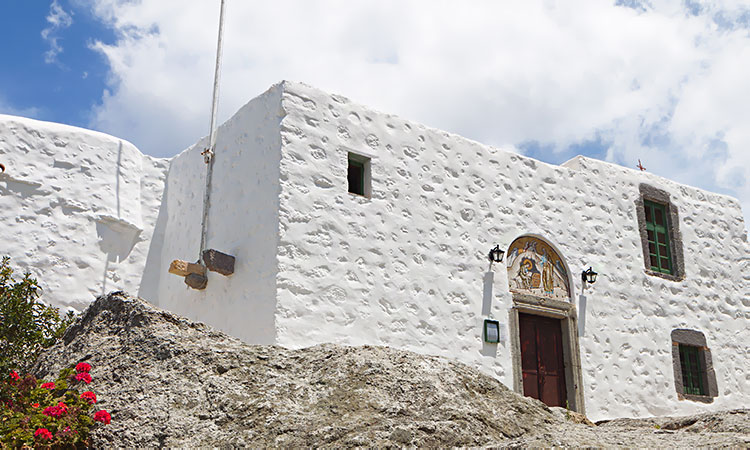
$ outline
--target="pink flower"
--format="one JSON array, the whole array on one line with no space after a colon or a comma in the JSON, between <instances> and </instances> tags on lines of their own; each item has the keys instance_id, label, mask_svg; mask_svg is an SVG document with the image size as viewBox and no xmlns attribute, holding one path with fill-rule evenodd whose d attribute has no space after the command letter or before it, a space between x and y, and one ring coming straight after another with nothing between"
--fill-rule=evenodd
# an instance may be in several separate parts
<instances>
[{"instance_id":1,"label":"pink flower","mask_svg":"<svg viewBox=\"0 0 750 450\"><path fill-rule=\"evenodd\" d=\"M75 368L76 372L80 373L82 372L89 373L91 369L91 365L87 363L83 362L77 364Z\"/></svg>"},{"instance_id":2,"label":"pink flower","mask_svg":"<svg viewBox=\"0 0 750 450\"><path fill-rule=\"evenodd\" d=\"M54 388L56 387L54 382L46 382L41 385L41 388L52 390L56 389Z\"/></svg>"},{"instance_id":3,"label":"pink flower","mask_svg":"<svg viewBox=\"0 0 750 450\"><path fill-rule=\"evenodd\" d=\"M16 381L20 379L20 377L16 371L11 369L10 376L13 381Z\"/></svg>"},{"instance_id":4,"label":"pink flower","mask_svg":"<svg viewBox=\"0 0 750 450\"><path fill-rule=\"evenodd\" d=\"M64 402L59 402L57 406L52 406L48 407L43 410L43 414L52 417L58 418L62 416L68 412L68 409Z\"/></svg>"},{"instance_id":5,"label":"pink flower","mask_svg":"<svg viewBox=\"0 0 750 450\"><path fill-rule=\"evenodd\" d=\"M105 424L109 424L111 420L111 417L109 413L104 410L100 410L94 414L93 418L96 422L97 421L101 422Z\"/></svg>"},{"instance_id":6,"label":"pink flower","mask_svg":"<svg viewBox=\"0 0 750 450\"><path fill-rule=\"evenodd\" d=\"M44 439L48 440L53 438L52 434L48 429L44 428L38 428L34 434L35 437L41 437L39 438Z\"/></svg>"},{"instance_id":7,"label":"pink flower","mask_svg":"<svg viewBox=\"0 0 750 450\"><path fill-rule=\"evenodd\" d=\"M77 374L76 373L75 379L79 381L83 381L87 384L89 384L92 380L92 376L87 372L81 372Z\"/></svg>"},{"instance_id":8,"label":"pink flower","mask_svg":"<svg viewBox=\"0 0 750 450\"><path fill-rule=\"evenodd\" d=\"M89 391L86 391L80 395L80 398L85 400L90 404L95 404L97 401L96 396L93 392Z\"/></svg>"}]
</instances>

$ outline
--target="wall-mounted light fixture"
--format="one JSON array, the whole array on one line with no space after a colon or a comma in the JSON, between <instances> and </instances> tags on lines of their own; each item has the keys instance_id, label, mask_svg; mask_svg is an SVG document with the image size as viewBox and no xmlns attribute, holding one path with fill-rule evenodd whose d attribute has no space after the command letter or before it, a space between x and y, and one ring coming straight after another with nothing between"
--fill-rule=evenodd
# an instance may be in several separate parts
<instances>
[{"instance_id":1,"label":"wall-mounted light fixture","mask_svg":"<svg viewBox=\"0 0 750 450\"><path fill-rule=\"evenodd\" d=\"M491 263L493 262L498 263L503 261L504 253L504 251L500 249L499 245L497 245L489 252L488 257Z\"/></svg>"},{"instance_id":2,"label":"wall-mounted light fixture","mask_svg":"<svg viewBox=\"0 0 750 450\"><path fill-rule=\"evenodd\" d=\"M500 337L500 329L499 322L495 320L489 319L485 319L484 324L484 331L483 333L484 337L484 341L488 343L499 343Z\"/></svg>"},{"instance_id":3,"label":"wall-mounted light fixture","mask_svg":"<svg viewBox=\"0 0 750 450\"><path fill-rule=\"evenodd\" d=\"M593 271L591 267L590 266L588 270L582 271L581 277L583 282L591 284L595 283L598 273Z\"/></svg>"}]
</instances>

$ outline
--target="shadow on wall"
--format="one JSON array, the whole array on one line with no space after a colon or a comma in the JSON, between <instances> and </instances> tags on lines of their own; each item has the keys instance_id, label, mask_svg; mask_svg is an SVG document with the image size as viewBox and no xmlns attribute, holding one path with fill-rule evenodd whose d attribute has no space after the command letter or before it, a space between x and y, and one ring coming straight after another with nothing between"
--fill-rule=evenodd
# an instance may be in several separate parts
<instances>
[{"instance_id":1,"label":"shadow on wall","mask_svg":"<svg viewBox=\"0 0 750 450\"><path fill-rule=\"evenodd\" d=\"M99 216L96 221L96 227L100 248L107 256L107 263L112 262L119 262L125 260L129 255L135 245L138 241L142 229L122 219L121 213L120 186L123 144L119 140L116 165L115 184L116 217L105 215Z\"/></svg>"},{"instance_id":2,"label":"shadow on wall","mask_svg":"<svg viewBox=\"0 0 750 450\"><path fill-rule=\"evenodd\" d=\"M483 283L483 293L482 316L490 316L491 312L492 302L493 289L494 277L494 272L490 270L484 274Z\"/></svg>"},{"instance_id":3,"label":"shadow on wall","mask_svg":"<svg viewBox=\"0 0 750 450\"><path fill-rule=\"evenodd\" d=\"M482 317L491 317L493 293L494 271L490 270L484 274L483 281L483 294L482 313ZM482 342L482 348L481 352L482 356L497 357L497 348L499 344L485 342L483 330L481 338ZM484 323L482 322L481 326L484 327Z\"/></svg>"},{"instance_id":4,"label":"shadow on wall","mask_svg":"<svg viewBox=\"0 0 750 450\"><path fill-rule=\"evenodd\" d=\"M585 335L586 309L587 305L587 298L582 291L579 296L578 317L578 333L581 337Z\"/></svg>"},{"instance_id":5,"label":"shadow on wall","mask_svg":"<svg viewBox=\"0 0 750 450\"><path fill-rule=\"evenodd\" d=\"M163 269L161 262L163 245L164 245L168 214L168 189L171 170L171 165L164 180L164 186L158 216L152 233L152 237L139 286L138 296L146 300L155 305L159 306L158 297L160 274Z\"/></svg>"},{"instance_id":6,"label":"shadow on wall","mask_svg":"<svg viewBox=\"0 0 750 450\"><path fill-rule=\"evenodd\" d=\"M4 174L0 176L0 180L5 182L5 187L0 186L0 194L10 194L17 195L25 199L37 195L46 195L50 192L42 189L40 183L21 181L13 178L6 174Z\"/></svg>"},{"instance_id":7,"label":"shadow on wall","mask_svg":"<svg viewBox=\"0 0 750 450\"><path fill-rule=\"evenodd\" d=\"M116 197L116 203L117 217L121 219L121 213L120 190L121 165L122 155L122 141L119 141L118 146L118 153L116 165L116 183L115 187Z\"/></svg>"},{"instance_id":8,"label":"shadow on wall","mask_svg":"<svg viewBox=\"0 0 750 450\"><path fill-rule=\"evenodd\" d=\"M121 219L105 215L99 217L96 221L96 229L99 240L98 244L102 252L106 254L108 262L120 262L126 259L139 239L142 230L136 226Z\"/></svg>"},{"instance_id":9,"label":"shadow on wall","mask_svg":"<svg viewBox=\"0 0 750 450\"><path fill-rule=\"evenodd\" d=\"M102 295L106 294L108 274L110 263L118 263L128 258L133 248L139 241L140 234L143 230L121 218L121 212L120 185L123 143L119 141L116 165L115 182L115 193L116 211L117 217L105 215L99 216L96 220L96 228L99 246L102 252L106 254L106 257L102 281Z\"/></svg>"}]
</instances>

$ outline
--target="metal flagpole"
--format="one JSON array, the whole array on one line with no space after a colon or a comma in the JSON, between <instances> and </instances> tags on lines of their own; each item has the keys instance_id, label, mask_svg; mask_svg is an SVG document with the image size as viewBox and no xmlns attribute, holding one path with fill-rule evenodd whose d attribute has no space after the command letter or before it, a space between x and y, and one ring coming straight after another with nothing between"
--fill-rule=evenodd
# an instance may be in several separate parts
<instances>
[{"instance_id":1,"label":"metal flagpole","mask_svg":"<svg viewBox=\"0 0 750 450\"><path fill-rule=\"evenodd\" d=\"M199 261L205 267L204 255L206 248L208 221L208 215L210 204L211 183L213 168L213 163L215 152L216 136L215 125L218 105L220 69L222 55L223 29L225 10L225 0L221 0L216 60L214 77L213 96L210 124L209 146L201 153L207 166L206 177L206 185L204 194Z\"/></svg>"},{"instance_id":2,"label":"metal flagpole","mask_svg":"<svg viewBox=\"0 0 750 450\"><path fill-rule=\"evenodd\" d=\"M169 273L184 277L185 283L193 289L202 290L207 287L207 269L228 277L234 273L235 257L213 249L206 249L207 242L208 217L210 206L213 167L216 145L216 119L218 107L220 71L222 52L224 18L225 14L226 0L221 0L216 58L210 126L210 130L208 147L201 153L207 166L201 223L201 233L198 263L194 263L177 259L172 261L169 268Z\"/></svg>"}]
</instances>

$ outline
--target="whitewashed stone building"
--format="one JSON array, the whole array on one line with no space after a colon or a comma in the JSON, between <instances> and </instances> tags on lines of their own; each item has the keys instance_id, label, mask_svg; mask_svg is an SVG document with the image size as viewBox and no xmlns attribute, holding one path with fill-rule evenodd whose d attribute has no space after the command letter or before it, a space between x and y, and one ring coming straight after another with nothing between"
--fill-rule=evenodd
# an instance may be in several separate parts
<instances>
[{"instance_id":1,"label":"whitewashed stone building","mask_svg":"<svg viewBox=\"0 0 750 450\"><path fill-rule=\"evenodd\" d=\"M736 199L690 187L650 174L582 157L555 166L368 109L301 84L283 82L248 103L219 128L208 227L208 246L236 257L235 272L229 277L210 272L205 290L188 289L182 278L166 272L172 259L197 260L205 170L201 155L205 139L171 160L167 176L152 174L152 187L165 183L157 217L142 215L139 236L149 243L148 254L127 265L143 271L140 282L122 285L162 307L208 323L252 343L302 347L324 342L385 345L449 357L475 366L519 392L586 413L593 419L689 413L746 406L750 400L750 257L742 211ZM496 246L506 254L503 261L490 264L487 253ZM582 272L591 267L599 274L595 283L583 283Z\"/></svg>"},{"instance_id":2,"label":"whitewashed stone building","mask_svg":"<svg viewBox=\"0 0 750 450\"><path fill-rule=\"evenodd\" d=\"M64 125L11 116L0 115L0 162L6 170L0 170L0 255L12 256L12 267L29 270L39 279L44 291L44 300L59 306L82 310L98 296L115 289L123 289L136 292L140 283L162 197L169 160L154 158L143 154L129 142L105 134Z\"/></svg>"}]
</instances>

